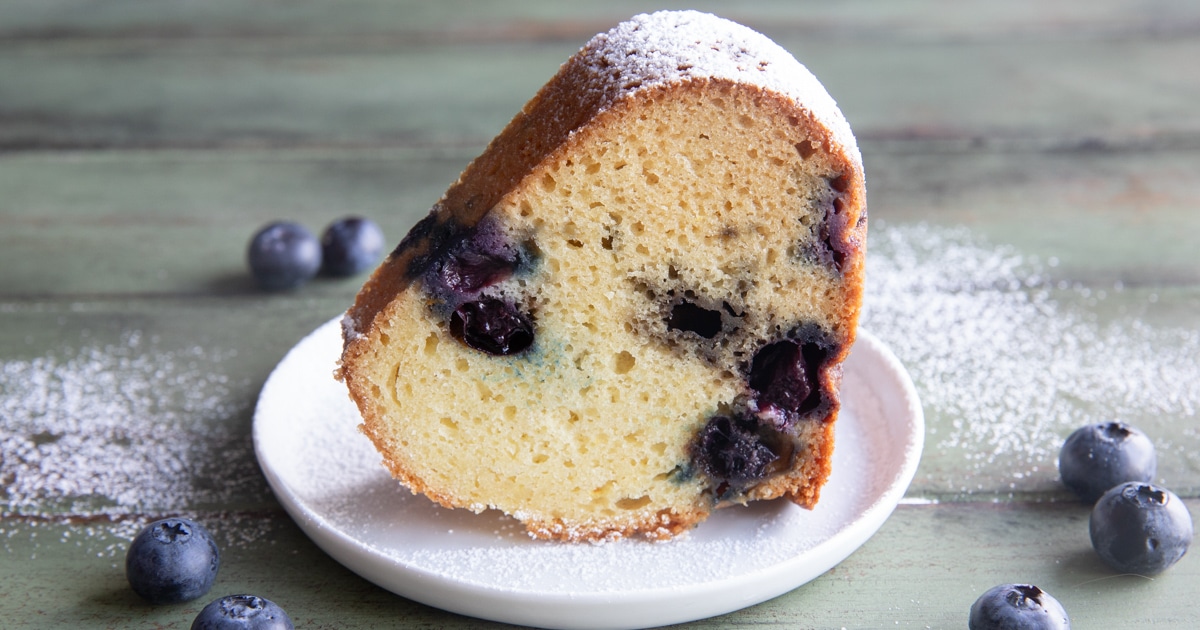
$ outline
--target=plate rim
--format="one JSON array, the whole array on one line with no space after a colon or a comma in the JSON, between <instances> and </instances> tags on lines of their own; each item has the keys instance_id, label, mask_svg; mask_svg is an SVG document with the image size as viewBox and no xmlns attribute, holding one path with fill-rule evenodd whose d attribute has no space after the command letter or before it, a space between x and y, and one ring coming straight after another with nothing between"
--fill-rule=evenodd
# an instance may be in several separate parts
<instances>
[{"instance_id":1,"label":"plate rim","mask_svg":"<svg viewBox=\"0 0 1200 630\"><path fill-rule=\"evenodd\" d=\"M635 628L693 621L727 613L766 601L802 586L836 566L869 540L890 516L906 492L918 468L924 444L924 414L910 376L894 353L879 339L860 327L847 363L854 361L855 351L862 347L876 361L864 364L869 370L891 378L906 404L904 410L883 415L904 417L907 436L901 465L878 498L831 535L801 553L755 570L679 587L667 586L626 591L558 592L546 593L461 581L388 555L347 533L322 516L271 467L264 436L263 401L284 365L333 327L341 329L340 315L313 330L289 349L264 382L255 406L252 433L256 459L278 501L310 540L339 563L365 579L400 596L458 614L501 622L548 628Z\"/></svg>"}]
</instances>

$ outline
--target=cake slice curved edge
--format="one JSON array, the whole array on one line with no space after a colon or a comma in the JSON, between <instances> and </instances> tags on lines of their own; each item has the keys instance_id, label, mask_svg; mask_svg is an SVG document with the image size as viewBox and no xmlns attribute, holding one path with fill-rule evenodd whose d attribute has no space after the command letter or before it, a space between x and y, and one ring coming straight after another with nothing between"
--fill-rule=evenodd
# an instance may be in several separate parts
<instances>
[{"instance_id":1,"label":"cake slice curved edge","mask_svg":"<svg viewBox=\"0 0 1200 630\"><path fill-rule=\"evenodd\" d=\"M363 415L363 427L397 480L444 506L475 510L498 509L519 519L534 537L576 541L608 540L637 534L664 540L696 526L716 507L782 497L812 508L830 471L843 361L853 343L862 297L866 235L866 196L861 157L847 122L820 83L787 52L757 32L714 16L690 11L640 15L596 37L567 62L472 163L367 281L343 320L344 350L338 372Z\"/></svg>"}]
</instances>

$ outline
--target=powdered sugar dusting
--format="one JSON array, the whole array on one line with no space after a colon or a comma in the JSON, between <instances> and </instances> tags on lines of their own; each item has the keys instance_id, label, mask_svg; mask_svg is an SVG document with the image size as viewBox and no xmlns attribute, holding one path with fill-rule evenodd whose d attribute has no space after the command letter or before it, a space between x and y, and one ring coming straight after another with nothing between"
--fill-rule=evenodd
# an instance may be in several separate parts
<instances>
[{"instance_id":1,"label":"powdered sugar dusting","mask_svg":"<svg viewBox=\"0 0 1200 630\"><path fill-rule=\"evenodd\" d=\"M1051 280L1054 262L1023 255L1012 247L987 243L966 229L915 225L872 225L863 325L888 343L913 375L930 421L928 454L914 484L919 493L941 494L1058 491L1056 460L1062 439L1078 425L1116 419L1133 422L1152 435L1181 435L1179 429L1156 431L1156 427L1194 421L1200 402L1200 330L1161 329L1129 317L1101 323L1095 307L1124 288L1095 289ZM1179 473L1200 464L1200 436L1194 430L1181 432L1186 443L1159 442L1160 474Z\"/></svg>"},{"instance_id":2,"label":"powdered sugar dusting","mask_svg":"<svg viewBox=\"0 0 1200 630\"><path fill-rule=\"evenodd\" d=\"M726 612L781 593L819 575L850 553L880 526L904 491L918 460L922 433L910 383L875 341L856 347L846 368L843 416L837 428L838 445L824 499L812 512L781 500L718 511L699 528L667 544L630 539L599 545L556 543L531 539L516 520L491 509L482 513L445 509L402 488L386 471L368 440L355 429L362 422L343 385L328 376L341 348L340 323L333 320L300 342L277 367L264 386L255 414L254 435L260 461L278 497L304 531L342 563L390 589L423 602L462 613L516 623L549 623L535 612L570 616L592 606L654 600L656 613L625 625L658 625ZM518 598L529 606L512 606Z\"/></svg>"},{"instance_id":3,"label":"powdered sugar dusting","mask_svg":"<svg viewBox=\"0 0 1200 630\"><path fill-rule=\"evenodd\" d=\"M1200 431L1195 420L1200 404L1200 331L1157 327L1131 318L1100 322L1093 307L1126 288L1086 289L1050 281L1053 264L983 240L966 229L877 223L872 226L863 327L886 341L913 374L930 422L928 452L909 499L967 493L1058 491L1055 460L1061 439L1078 424L1115 418L1131 420L1154 436L1174 435L1172 443L1157 439L1163 480L1176 491L1187 490L1173 481L1200 466ZM5 513L40 518L95 516L120 520L266 500L266 492L242 424L228 420L248 413L245 387L211 367L238 360L234 352L210 349L161 350L156 342L133 332L116 345L60 351L50 356L0 362L0 507ZM501 518L496 530L520 538L520 526ZM384 475L379 493L392 493L395 484ZM313 377L331 381L332 363ZM1193 428L1157 431L1171 422ZM331 465L329 480L343 476ZM363 439L366 456L378 458Z\"/></svg>"},{"instance_id":4,"label":"powdered sugar dusting","mask_svg":"<svg viewBox=\"0 0 1200 630\"><path fill-rule=\"evenodd\" d=\"M124 517L228 506L267 498L244 428L229 420L245 413L248 401L233 395L227 375L203 369L235 358L236 352L197 348L164 352L135 332L113 346L86 348L53 356L0 363L0 477L3 511L9 515L44 518Z\"/></svg>"},{"instance_id":5,"label":"powdered sugar dusting","mask_svg":"<svg viewBox=\"0 0 1200 630\"><path fill-rule=\"evenodd\" d=\"M788 52L765 36L739 24L697 11L663 11L637 16L594 38L582 49L579 59L595 79L592 89L603 92L602 102L610 103L627 97L639 90L697 79L712 78L759 86L791 98L800 107L808 110L831 131L834 140L860 165L861 157L849 125L833 100L815 76Z\"/></svg>"}]
</instances>

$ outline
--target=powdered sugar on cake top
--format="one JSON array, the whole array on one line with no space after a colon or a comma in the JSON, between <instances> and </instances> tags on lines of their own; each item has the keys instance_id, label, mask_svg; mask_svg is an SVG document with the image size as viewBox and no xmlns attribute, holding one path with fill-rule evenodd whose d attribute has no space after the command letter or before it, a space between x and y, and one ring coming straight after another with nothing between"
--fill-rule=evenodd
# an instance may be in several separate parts
<instances>
[{"instance_id":1,"label":"powdered sugar on cake top","mask_svg":"<svg viewBox=\"0 0 1200 630\"><path fill-rule=\"evenodd\" d=\"M701 79L723 79L756 86L788 97L828 128L834 141L860 165L861 157L849 125L834 101L814 75L787 51L765 36L745 26L705 13L694 11L664 11L639 15L594 38L583 47L577 59L594 79L588 88L602 93L602 108L632 95L639 90Z\"/></svg>"}]
</instances>

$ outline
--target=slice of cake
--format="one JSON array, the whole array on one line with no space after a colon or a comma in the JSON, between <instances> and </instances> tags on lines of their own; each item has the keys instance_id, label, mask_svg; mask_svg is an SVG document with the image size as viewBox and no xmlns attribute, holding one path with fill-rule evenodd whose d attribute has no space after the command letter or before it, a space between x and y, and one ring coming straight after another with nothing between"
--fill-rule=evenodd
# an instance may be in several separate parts
<instances>
[{"instance_id":1,"label":"slice of cake","mask_svg":"<svg viewBox=\"0 0 1200 630\"><path fill-rule=\"evenodd\" d=\"M593 39L566 63L459 178L366 283L344 320L345 345L340 374L363 415L363 427L397 480L447 507L500 510L522 521L535 538L596 541L636 534L662 540L685 530L722 505L782 497L811 508L830 470L842 363L854 340L861 300L866 233L865 189L861 159L849 126L821 84L787 52L754 30L698 12L663 12L636 17Z\"/></svg>"}]
</instances>

